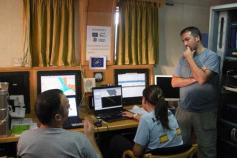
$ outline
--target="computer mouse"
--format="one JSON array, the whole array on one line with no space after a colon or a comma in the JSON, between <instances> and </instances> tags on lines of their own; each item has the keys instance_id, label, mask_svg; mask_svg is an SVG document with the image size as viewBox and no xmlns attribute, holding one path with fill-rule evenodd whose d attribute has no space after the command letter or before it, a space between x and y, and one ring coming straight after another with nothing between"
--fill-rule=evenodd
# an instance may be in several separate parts
<instances>
[{"instance_id":1,"label":"computer mouse","mask_svg":"<svg viewBox=\"0 0 237 158\"><path fill-rule=\"evenodd\" d=\"M102 120L99 119L95 121L94 124L96 127L101 127L102 125Z\"/></svg>"}]
</instances>

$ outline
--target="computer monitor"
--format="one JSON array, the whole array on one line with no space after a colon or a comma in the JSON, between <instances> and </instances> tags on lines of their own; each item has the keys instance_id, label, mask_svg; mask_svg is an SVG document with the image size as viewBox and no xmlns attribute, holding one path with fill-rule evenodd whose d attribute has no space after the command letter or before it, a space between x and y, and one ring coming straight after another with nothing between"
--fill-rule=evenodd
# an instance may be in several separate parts
<instances>
[{"instance_id":1,"label":"computer monitor","mask_svg":"<svg viewBox=\"0 0 237 158\"><path fill-rule=\"evenodd\" d=\"M117 108L122 108L122 93L121 86L106 86L104 87L94 87L92 90L93 100L94 104L94 108L95 112L98 111L107 110Z\"/></svg>"},{"instance_id":2,"label":"computer monitor","mask_svg":"<svg viewBox=\"0 0 237 158\"><path fill-rule=\"evenodd\" d=\"M123 105L128 105L141 104L142 102L142 95L143 91L149 84L149 69L116 69L114 70L115 84L117 85L121 85L122 87Z\"/></svg>"},{"instance_id":3,"label":"computer monitor","mask_svg":"<svg viewBox=\"0 0 237 158\"><path fill-rule=\"evenodd\" d=\"M165 98L165 100L170 101L178 101L179 99L179 88L173 88L171 84L172 75L155 75L155 84L159 86L163 91Z\"/></svg>"},{"instance_id":4,"label":"computer monitor","mask_svg":"<svg viewBox=\"0 0 237 158\"><path fill-rule=\"evenodd\" d=\"M24 100L25 107L26 109L26 113L29 113L30 111L30 99L29 76L29 71L15 71L13 72L0 72L0 82L7 82L9 83L8 88L9 96L9 104L13 106L11 102L15 103L13 102L15 101L11 101L12 96L16 96L15 97L19 95L19 96L21 95Z\"/></svg>"},{"instance_id":5,"label":"computer monitor","mask_svg":"<svg viewBox=\"0 0 237 158\"><path fill-rule=\"evenodd\" d=\"M75 97L76 99L76 104L79 105L81 98L81 74L80 70L52 70L50 71L38 71L37 74L37 86L38 94L47 90L52 89L58 89L62 90L65 95L69 98L71 97Z\"/></svg>"},{"instance_id":6,"label":"computer monitor","mask_svg":"<svg viewBox=\"0 0 237 158\"><path fill-rule=\"evenodd\" d=\"M68 97L69 102L70 106L69 110L68 117L74 116L78 116L77 106L76 102L76 98L74 97Z\"/></svg>"}]
</instances>

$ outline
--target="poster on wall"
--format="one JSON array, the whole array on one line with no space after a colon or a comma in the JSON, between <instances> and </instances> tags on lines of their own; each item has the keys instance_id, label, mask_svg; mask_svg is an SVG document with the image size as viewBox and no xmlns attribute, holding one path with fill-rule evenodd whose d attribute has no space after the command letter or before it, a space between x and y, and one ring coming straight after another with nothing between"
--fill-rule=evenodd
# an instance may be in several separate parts
<instances>
[{"instance_id":1,"label":"poster on wall","mask_svg":"<svg viewBox=\"0 0 237 158\"><path fill-rule=\"evenodd\" d=\"M106 69L106 56L102 56L92 57L91 55L89 62L89 68L92 69Z\"/></svg>"},{"instance_id":2,"label":"poster on wall","mask_svg":"<svg viewBox=\"0 0 237 158\"><path fill-rule=\"evenodd\" d=\"M90 57L102 56L106 56L106 59L109 60L110 58L111 40L111 27L103 26L87 26L87 36L86 53L86 60L90 60Z\"/></svg>"}]
</instances>

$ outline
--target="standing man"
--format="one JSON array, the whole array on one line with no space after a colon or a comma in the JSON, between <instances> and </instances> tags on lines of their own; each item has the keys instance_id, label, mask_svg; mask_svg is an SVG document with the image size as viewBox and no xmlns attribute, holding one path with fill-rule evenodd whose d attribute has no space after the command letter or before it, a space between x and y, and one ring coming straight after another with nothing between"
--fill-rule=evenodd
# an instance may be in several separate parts
<instances>
[{"instance_id":1,"label":"standing man","mask_svg":"<svg viewBox=\"0 0 237 158\"><path fill-rule=\"evenodd\" d=\"M94 136L94 129L92 124L87 120L85 120L84 125L84 134L78 132L74 132L62 129L63 125L68 116L68 110L70 107L68 100L61 90L57 89L51 89L53 90L48 90L40 94L37 99L35 106L36 115L41 124L39 128L27 131L22 134L18 142L18 149L17 156L23 158L46 158L44 157L53 158L101 158L102 156L100 151L96 143Z\"/></svg>"},{"instance_id":2,"label":"standing man","mask_svg":"<svg viewBox=\"0 0 237 158\"><path fill-rule=\"evenodd\" d=\"M199 29L195 27L191 26L183 29L180 33L180 35L185 47L185 49L180 59L171 83L173 87L180 87L180 104L177 109L176 113L176 117L180 126L184 143L191 143L191 133L194 132L196 137L196 140L199 146L199 158L216 158L216 144L217 132L216 125L218 101L218 85L219 71L220 59L218 55L214 52L204 47L201 41L201 33Z\"/></svg>"}]
</instances>

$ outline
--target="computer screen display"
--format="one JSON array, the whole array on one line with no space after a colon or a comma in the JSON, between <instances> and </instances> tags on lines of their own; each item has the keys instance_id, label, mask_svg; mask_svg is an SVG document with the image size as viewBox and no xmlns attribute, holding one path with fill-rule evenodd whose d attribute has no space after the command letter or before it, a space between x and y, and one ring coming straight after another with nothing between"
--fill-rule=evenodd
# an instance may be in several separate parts
<instances>
[{"instance_id":1,"label":"computer screen display","mask_svg":"<svg viewBox=\"0 0 237 158\"><path fill-rule=\"evenodd\" d=\"M80 103L81 95L81 74L80 70L52 70L50 71L38 71L37 74L37 86L38 94L47 90L52 89L58 89L62 90L65 95L69 98L70 97L75 97L76 99L76 104Z\"/></svg>"},{"instance_id":2,"label":"computer screen display","mask_svg":"<svg viewBox=\"0 0 237 158\"><path fill-rule=\"evenodd\" d=\"M178 101L179 99L179 88L173 88L171 84L172 75L155 75L155 84L159 86L163 91L165 98L168 101Z\"/></svg>"},{"instance_id":3,"label":"computer screen display","mask_svg":"<svg viewBox=\"0 0 237 158\"><path fill-rule=\"evenodd\" d=\"M111 87L97 87L92 89L93 96L94 108L95 111L100 110L112 109L115 108L122 107L122 91L121 86L115 86Z\"/></svg>"},{"instance_id":4,"label":"computer screen display","mask_svg":"<svg viewBox=\"0 0 237 158\"><path fill-rule=\"evenodd\" d=\"M68 115L69 117L74 116L78 116L77 108L76 99L75 97L68 97L69 102L70 106Z\"/></svg>"},{"instance_id":5,"label":"computer screen display","mask_svg":"<svg viewBox=\"0 0 237 158\"><path fill-rule=\"evenodd\" d=\"M63 91L65 95L76 95L76 82L75 84L76 78L75 80L76 76L74 75L68 75L64 74L66 75L57 75L41 76L41 90L39 91L43 92L50 89L59 89Z\"/></svg>"},{"instance_id":6,"label":"computer screen display","mask_svg":"<svg viewBox=\"0 0 237 158\"><path fill-rule=\"evenodd\" d=\"M114 73L115 80L115 84L117 85L121 85L122 87L123 100L123 104L126 105L141 104L142 98L142 94L144 89L149 85L148 80L149 76L149 72L148 69L115 69L115 75Z\"/></svg>"}]
</instances>

